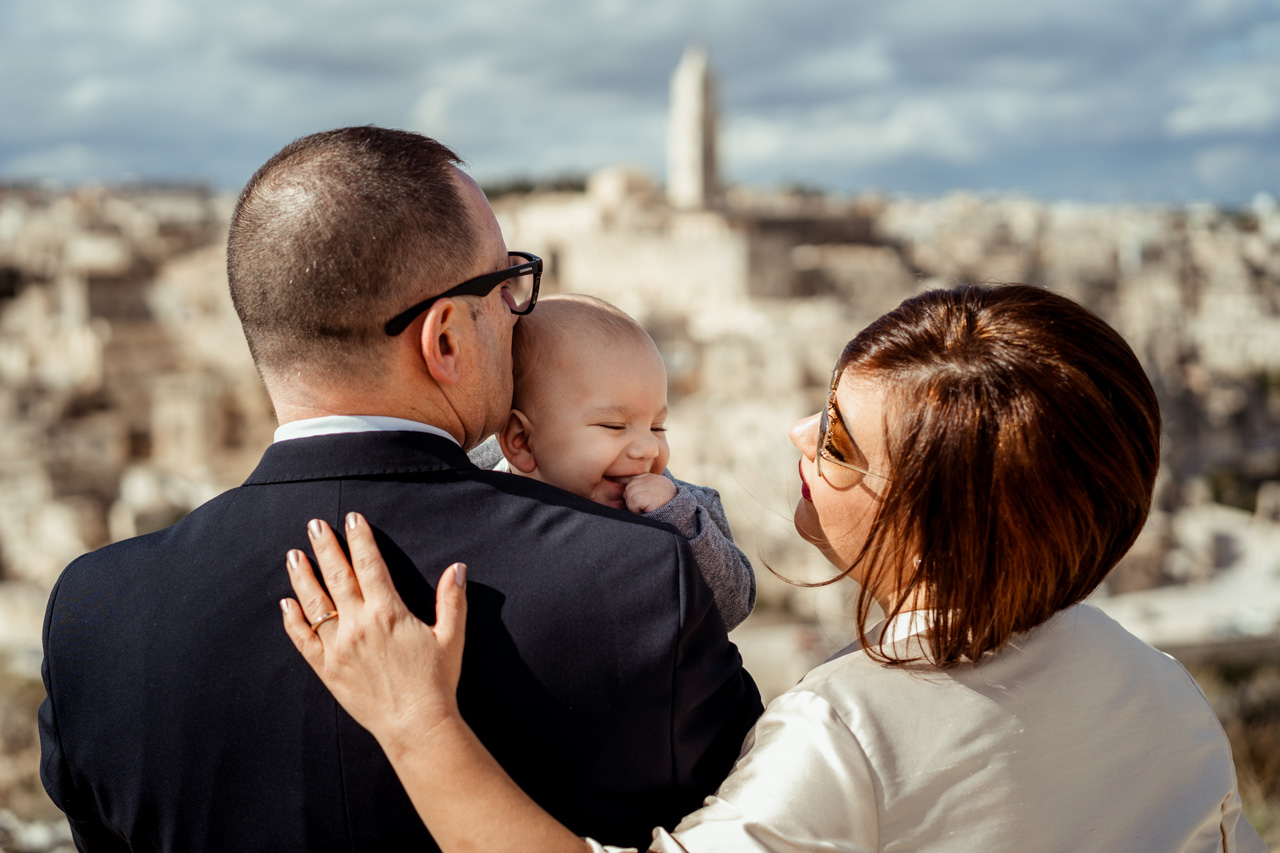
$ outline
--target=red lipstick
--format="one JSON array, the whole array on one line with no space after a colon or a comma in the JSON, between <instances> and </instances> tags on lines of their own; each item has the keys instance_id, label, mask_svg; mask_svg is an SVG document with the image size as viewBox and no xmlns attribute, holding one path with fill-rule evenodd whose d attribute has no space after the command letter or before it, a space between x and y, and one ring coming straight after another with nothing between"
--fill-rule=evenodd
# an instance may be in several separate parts
<instances>
[{"instance_id":1,"label":"red lipstick","mask_svg":"<svg viewBox=\"0 0 1280 853\"><path fill-rule=\"evenodd\" d=\"M803 469L803 460L799 460L798 467L802 484L801 493L804 500L812 502L811 492L808 484L804 476Z\"/></svg>"}]
</instances>

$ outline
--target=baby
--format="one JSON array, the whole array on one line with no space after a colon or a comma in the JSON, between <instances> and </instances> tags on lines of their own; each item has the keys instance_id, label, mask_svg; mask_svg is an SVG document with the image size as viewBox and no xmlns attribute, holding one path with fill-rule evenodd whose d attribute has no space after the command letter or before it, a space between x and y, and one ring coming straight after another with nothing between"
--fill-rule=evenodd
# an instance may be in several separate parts
<instances>
[{"instance_id":1,"label":"baby","mask_svg":"<svg viewBox=\"0 0 1280 853\"><path fill-rule=\"evenodd\" d=\"M696 559L728 630L738 626L753 609L756 591L755 575L746 556L735 546L717 491L676 480L666 470L669 453L665 432L667 379L664 364L651 338L631 316L603 300L583 295L559 294L543 296L534 312L519 319L513 337L514 384L513 407L504 430L470 454L477 464L540 480L590 500L668 523L689 539Z\"/></svg>"}]
</instances>

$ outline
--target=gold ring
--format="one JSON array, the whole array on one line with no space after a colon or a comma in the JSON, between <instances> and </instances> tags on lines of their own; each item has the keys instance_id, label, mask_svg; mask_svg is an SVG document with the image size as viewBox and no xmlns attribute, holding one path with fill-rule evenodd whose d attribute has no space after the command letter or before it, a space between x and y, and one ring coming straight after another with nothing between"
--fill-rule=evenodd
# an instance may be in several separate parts
<instances>
[{"instance_id":1,"label":"gold ring","mask_svg":"<svg viewBox=\"0 0 1280 853\"><path fill-rule=\"evenodd\" d=\"M339 615L338 611L334 610L335 611L330 611L324 614L316 621L311 626L312 631L316 632L323 623L331 619L336 619Z\"/></svg>"}]
</instances>

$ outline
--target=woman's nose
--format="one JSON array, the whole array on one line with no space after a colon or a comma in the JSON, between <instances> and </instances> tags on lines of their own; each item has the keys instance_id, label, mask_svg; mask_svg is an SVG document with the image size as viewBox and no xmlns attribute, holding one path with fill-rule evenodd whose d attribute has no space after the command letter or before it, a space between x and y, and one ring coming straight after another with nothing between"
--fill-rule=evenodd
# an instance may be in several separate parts
<instances>
[{"instance_id":1,"label":"woman's nose","mask_svg":"<svg viewBox=\"0 0 1280 853\"><path fill-rule=\"evenodd\" d=\"M816 413L794 423L789 432L790 440L801 452L805 456L810 459L815 459L817 450L817 438L820 415Z\"/></svg>"}]
</instances>

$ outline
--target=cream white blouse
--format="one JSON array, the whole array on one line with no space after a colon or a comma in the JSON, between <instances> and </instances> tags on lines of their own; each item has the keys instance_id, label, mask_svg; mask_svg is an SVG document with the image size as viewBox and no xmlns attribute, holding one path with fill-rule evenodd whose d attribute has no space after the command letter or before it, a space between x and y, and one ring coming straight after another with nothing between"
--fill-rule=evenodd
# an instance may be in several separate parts
<instances>
[{"instance_id":1,"label":"cream white blouse","mask_svg":"<svg viewBox=\"0 0 1280 853\"><path fill-rule=\"evenodd\" d=\"M650 851L697 853L713 851L946 851L950 853L1010 851L1156 851L1266 853L1266 847L1242 816L1228 741L1202 692L1178 662L1138 640L1094 607L1077 604L1014 641L1005 651L977 667L952 670L884 667L852 645L813 671L795 687L772 702L746 740L739 760L716 794L669 833L657 829ZM884 644L912 648L929 615L905 614L880 629ZM596 851L619 851L590 842Z\"/></svg>"}]
</instances>

